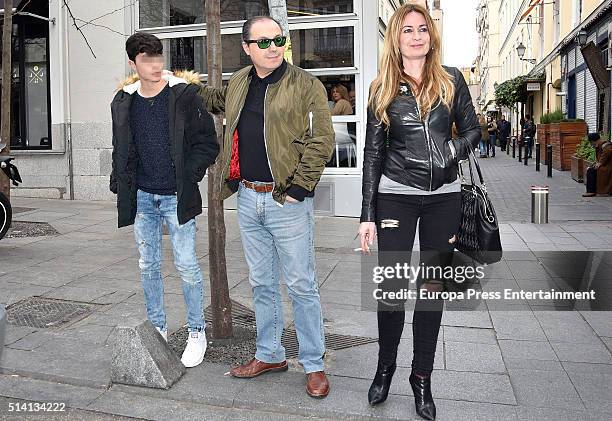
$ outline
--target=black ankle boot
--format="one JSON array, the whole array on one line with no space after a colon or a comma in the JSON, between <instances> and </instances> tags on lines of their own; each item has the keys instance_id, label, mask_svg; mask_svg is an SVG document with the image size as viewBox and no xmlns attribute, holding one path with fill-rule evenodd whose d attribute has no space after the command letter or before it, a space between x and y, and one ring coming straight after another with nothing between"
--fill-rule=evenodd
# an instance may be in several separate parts
<instances>
[{"instance_id":1,"label":"black ankle boot","mask_svg":"<svg viewBox=\"0 0 612 421\"><path fill-rule=\"evenodd\" d=\"M376 405L385 401L388 395L392 378L396 368L396 363L394 362L390 365L379 362L376 373L368 393L368 400L370 405Z\"/></svg>"},{"instance_id":2,"label":"black ankle boot","mask_svg":"<svg viewBox=\"0 0 612 421\"><path fill-rule=\"evenodd\" d=\"M436 412L435 404L434 403L431 392L431 381L430 377L424 378L425 379L420 378L413 373L411 373L409 380L414 394L415 400L416 411L419 416L427 420L435 420Z\"/></svg>"}]
</instances>

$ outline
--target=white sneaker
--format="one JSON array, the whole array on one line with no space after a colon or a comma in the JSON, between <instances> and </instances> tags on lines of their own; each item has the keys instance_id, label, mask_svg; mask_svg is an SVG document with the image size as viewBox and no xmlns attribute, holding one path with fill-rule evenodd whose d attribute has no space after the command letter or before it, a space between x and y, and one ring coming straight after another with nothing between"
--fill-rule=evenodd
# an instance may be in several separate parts
<instances>
[{"instance_id":1,"label":"white sneaker","mask_svg":"<svg viewBox=\"0 0 612 421\"><path fill-rule=\"evenodd\" d=\"M160 328L156 327L156 329L162 337L166 342L168 341L167 336L167 330L162 331Z\"/></svg>"},{"instance_id":2,"label":"white sneaker","mask_svg":"<svg viewBox=\"0 0 612 421\"><path fill-rule=\"evenodd\" d=\"M189 335L187 342L187 345L181 357L181 361L185 367L194 367L202 363L207 347L207 341L206 336L204 331L200 332L192 331Z\"/></svg>"}]
</instances>

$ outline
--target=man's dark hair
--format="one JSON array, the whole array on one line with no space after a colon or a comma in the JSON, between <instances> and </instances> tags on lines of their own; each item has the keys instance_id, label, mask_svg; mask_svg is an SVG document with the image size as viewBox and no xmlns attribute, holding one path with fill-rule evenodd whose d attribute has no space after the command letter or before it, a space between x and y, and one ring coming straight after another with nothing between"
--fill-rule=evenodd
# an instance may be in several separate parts
<instances>
[{"instance_id":1,"label":"man's dark hair","mask_svg":"<svg viewBox=\"0 0 612 421\"><path fill-rule=\"evenodd\" d=\"M526 120L530 120L531 118L530 114L526 114L525 117Z\"/></svg>"},{"instance_id":2,"label":"man's dark hair","mask_svg":"<svg viewBox=\"0 0 612 421\"><path fill-rule=\"evenodd\" d=\"M253 25L258 22L269 20L274 22L281 28L281 32L283 31L280 23L275 19L270 16L263 15L259 16L255 16L249 19L243 24L242 31L242 38L244 42L250 39L250 32Z\"/></svg>"},{"instance_id":3,"label":"man's dark hair","mask_svg":"<svg viewBox=\"0 0 612 421\"><path fill-rule=\"evenodd\" d=\"M161 55L163 52L163 46L160 40L154 35L146 33L135 33L128 38L126 42L126 51L130 60L135 61L137 55L141 53L145 53L149 55Z\"/></svg>"}]
</instances>

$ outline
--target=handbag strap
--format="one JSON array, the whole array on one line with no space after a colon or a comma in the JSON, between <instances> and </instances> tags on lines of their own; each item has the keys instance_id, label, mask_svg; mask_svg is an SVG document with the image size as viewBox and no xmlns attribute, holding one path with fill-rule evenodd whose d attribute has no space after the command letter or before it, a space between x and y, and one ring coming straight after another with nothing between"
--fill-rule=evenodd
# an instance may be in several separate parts
<instances>
[{"instance_id":1,"label":"handbag strap","mask_svg":"<svg viewBox=\"0 0 612 421\"><path fill-rule=\"evenodd\" d=\"M470 155L472 156L477 173L480 184L486 193L486 186L478 160L475 155L473 149L470 147L468 147L469 152L467 160L468 162L470 173L470 179L472 184L474 184L474 177L471 160L470 159ZM459 173L462 181L466 181L463 175L462 164L463 160L458 162Z\"/></svg>"}]
</instances>

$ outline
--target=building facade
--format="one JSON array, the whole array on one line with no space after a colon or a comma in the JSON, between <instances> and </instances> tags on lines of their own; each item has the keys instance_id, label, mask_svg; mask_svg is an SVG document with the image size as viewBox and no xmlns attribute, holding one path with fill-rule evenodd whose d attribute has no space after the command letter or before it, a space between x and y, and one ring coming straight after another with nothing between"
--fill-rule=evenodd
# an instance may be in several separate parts
<instances>
[{"instance_id":1,"label":"building facade","mask_svg":"<svg viewBox=\"0 0 612 421\"><path fill-rule=\"evenodd\" d=\"M601 130L610 118L609 108L609 88L602 90L597 88L590 70L586 65L577 36L580 31L586 31L587 43L593 41L600 54L609 81L611 76L608 67L608 26L610 19L611 0L496 0L481 2L489 12L496 2L498 20L488 19L490 32L492 26L497 25L500 36L498 49L478 59L483 63L492 55L499 57L499 83L521 76L525 76L522 94L524 102L519 103L514 113L510 114L514 129L522 115L531 113L537 123L543 114L561 109L567 118L583 118L591 131ZM486 79L488 73L485 68L481 73L481 89L487 89L480 96L494 100L494 87ZM494 110L506 113L510 111L494 105ZM518 47L524 47L520 57L517 51ZM487 18L481 10L479 20Z\"/></svg>"},{"instance_id":2,"label":"building facade","mask_svg":"<svg viewBox=\"0 0 612 421\"><path fill-rule=\"evenodd\" d=\"M110 104L119 82L130 72L124 47L127 36L138 31L152 33L162 40L167 69L195 69L206 78L205 23L202 0L106 0L102 1L74 0L26 1L14 0L14 7L19 12L28 12L38 16L16 15L14 36L13 113L12 152L16 158L25 183L11 192L15 196L61 198L83 200L115 200L108 188L112 147ZM353 114L333 117L336 140L334 155L325 170L315 196L316 208L322 215L359 216L361 203L361 168L368 88L378 71L378 57L388 19L402 2L397 0L287 0L288 21L292 44L293 63L305 69L320 79L330 93L333 87L340 84L347 88L355 104ZM268 13L268 0L221 0L221 24L223 51L223 79L228 80L232 73L250 63L241 46L241 27L247 17ZM233 208L235 199L229 199L225 206ZM202 194L206 194L206 183L201 183Z\"/></svg>"}]
</instances>

